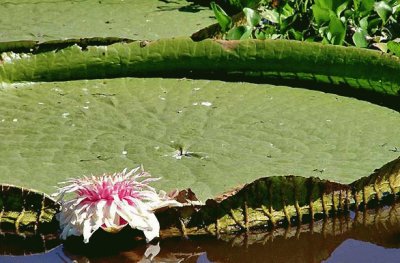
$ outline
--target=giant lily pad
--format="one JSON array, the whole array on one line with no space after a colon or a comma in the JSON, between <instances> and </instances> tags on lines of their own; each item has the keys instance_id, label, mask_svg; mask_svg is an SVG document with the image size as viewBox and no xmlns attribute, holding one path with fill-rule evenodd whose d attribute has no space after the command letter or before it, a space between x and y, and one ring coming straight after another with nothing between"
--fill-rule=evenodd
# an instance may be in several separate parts
<instances>
[{"instance_id":1,"label":"giant lily pad","mask_svg":"<svg viewBox=\"0 0 400 263\"><path fill-rule=\"evenodd\" d=\"M307 177L317 176L346 184L368 174L374 169L398 156L397 148L400 143L398 132L400 125L399 113L367 102L322 92L263 84L237 83L203 80L142 78L122 78L118 79L21 84L0 91L0 135L0 177L2 182L34 188L50 193L58 182L84 174L111 172L142 164L154 175L163 177L158 186L166 190L190 187L204 200L238 185L266 176L294 174Z\"/></svg>"},{"instance_id":2,"label":"giant lily pad","mask_svg":"<svg viewBox=\"0 0 400 263\"><path fill-rule=\"evenodd\" d=\"M136 1L106 0L95 1L87 0L75 1L53 0L46 1L36 0L23 1L12 0L0 2L0 8L2 12L0 27L0 41L31 40L44 41L71 38L94 37L105 37L109 36L136 39L156 39L168 37L189 35L194 31L208 25L214 21L212 11L207 8L185 1L134 0Z\"/></svg>"},{"instance_id":3,"label":"giant lily pad","mask_svg":"<svg viewBox=\"0 0 400 263\"><path fill-rule=\"evenodd\" d=\"M266 229L270 230L282 226L300 226L308 223L313 230L313 224L322 218L333 216L340 216L352 210L358 215L362 211L366 212L366 208L386 205L396 200L400 192L400 158L386 164L367 177L361 178L350 184L341 184L313 177L309 178L297 176L274 176L261 178L243 187L239 187L207 201L205 204L199 202L195 195L190 189L181 191L170 196L183 205L176 207L163 207L155 211L157 217L160 222L160 238L169 238L177 236L213 235L220 237L230 236L243 232L251 234ZM57 230L55 214L59 207L58 203L42 193L18 187L7 185L0 185L0 208L3 212L0 214L1 230L10 230L29 235L39 233L55 233ZM117 239L124 237L126 233L137 240L141 240L141 232L125 228ZM94 243L102 242L101 236L108 233L100 232L95 239ZM68 238L68 244L74 245L80 237ZM48 237L43 236L41 240L45 241Z\"/></svg>"}]
</instances>

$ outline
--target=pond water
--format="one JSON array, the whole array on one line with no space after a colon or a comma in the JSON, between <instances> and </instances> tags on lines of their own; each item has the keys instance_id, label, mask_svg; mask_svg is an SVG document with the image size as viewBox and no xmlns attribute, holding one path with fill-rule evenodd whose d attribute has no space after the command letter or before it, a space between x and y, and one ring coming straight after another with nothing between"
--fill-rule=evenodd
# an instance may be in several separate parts
<instances>
[{"instance_id":1,"label":"pond water","mask_svg":"<svg viewBox=\"0 0 400 263\"><path fill-rule=\"evenodd\" d=\"M379 210L353 213L341 217L315 222L311 225L303 225L297 228L283 229L277 229L271 232L244 234L233 236L222 236L218 238L208 237L201 237L186 239L179 238L162 240L157 244L148 245L141 243L135 243L127 244L128 239L116 241L116 238L109 241L105 240L97 245L90 246L76 245L66 247L53 238L45 242L37 240L15 242L16 236L2 236L0 240L1 253L0 262L56 262L83 262L87 263L114 262L253 262L369 262L397 262L400 257L400 204L383 208ZM114 250L119 247L124 247L123 251ZM38 253L41 245L43 254ZM151 260L152 255L156 256Z\"/></svg>"}]
</instances>

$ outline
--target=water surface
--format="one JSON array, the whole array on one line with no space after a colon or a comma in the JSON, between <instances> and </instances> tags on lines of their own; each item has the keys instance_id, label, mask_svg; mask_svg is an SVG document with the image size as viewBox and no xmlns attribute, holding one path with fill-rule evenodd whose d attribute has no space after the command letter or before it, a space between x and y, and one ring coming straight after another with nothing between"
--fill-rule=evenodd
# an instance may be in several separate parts
<instances>
[{"instance_id":1,"label":"water surface","mask_svg":"<svg viewBox=\"0 0 400 263\"><path fill-rule=\"evenodd\" d=\"M226 236L222 236L218 238L208 237L200 237L185 239L178 238L162 240L158 244L148 245L132 241L128 244L128 238L117 241L104 240L91 246L86 246L77 244L65 246L54 243L54 248L42 254L20 256L0 256L0 262L87 262L95 263L106 262L151 262L150 256L145 256L146 251L156 254L152 262L300 262L314 263L325 262L329 263L338 262L396 262L400 256L400 205L391 206L375 211L361 212L315 222L311 225L303 225L297 228L283 229L277 229L272 232L264 232ZM5 254L15 253L14 255L30 253L26 245L20 242L7 250L3 249L0 253ZM123 246L128 247L122 251L112 250Z\"/></svg>"}]
</instances>

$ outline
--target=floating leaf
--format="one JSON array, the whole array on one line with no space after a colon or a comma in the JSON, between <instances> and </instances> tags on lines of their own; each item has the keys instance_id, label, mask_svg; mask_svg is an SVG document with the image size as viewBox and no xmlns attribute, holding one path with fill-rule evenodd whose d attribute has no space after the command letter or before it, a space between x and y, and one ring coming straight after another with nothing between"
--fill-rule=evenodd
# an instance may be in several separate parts
<instances>
[{"instance_id":1,"label":"floating leaf","mask_svg":"<svg viewBox=\"0 0 400 263\"><path fill-rule=\"evenodd\" d=\"M338 13L339 10L344 8L342 6L348 3L348 0L315 0L315 5L317 5L322 8L327 9L334 12L334 13Z\"/></svg>"},{"instance_id":2,"label":"floating leaf","mask_svg":"<svg viewBox=\"0 0 400 263\"><path fill-rule=\"evenodd\" d=\"M396 40L392 41L389 41L387 44L387 46L388 50L398 56L400 56L400 42Z\"/></svg>"},{"instance_id":3,"label":"floating leaf","mask_svg":"<svg viewBox=\"0 0 400 263\"><path fill-rule=\"evenodd\" d=\"M280 14L275 10L277 9L271 9L273 10L268 9L266 10L264 10L263 15L264 18L272 22L273 23L274 23L278 24L280 20L279 17L280 19Z\"/></svg>"},{"instance_id":4,"label":"floating leaf","mask_svg":"<svg viewBox=\"0 0 400 263\"><path fill-rule=\"evenodd\" d=\"M245 13L247 21L247 24L254 27L258 25L259 24L261 20L261 16L255 10L248 8L244 8L243 11Z\"/></svg>"},{"instance_id":5,"label":"floating leaf","mask_svg":"<svg viewBox=\"0 0 400 263\"><path fill-rule=\"evenodd\" d=\"M252 29L251 27L247 27L244 33L241 37L240 39L242 40L251 39L252 37Z\"/></svg>"},{"instance_id":6,"label":"floating leaf","mask_svg":"<svg viewBox=\"0 0 400 263\"><path fill-rule=\"evenodd\" d=\"M373 43L373 47L374 46L380 50L385 53L389 52L388 51L387 43L382 43L383 42L379 43Z\"/></svg>"},{"instance_id":7,"label":"floating leaf","mask_svg":"<svg viewBox=\"0 0 400 263\"><path fill-rule=\"evenodd\" d=\"M376 90L384 93L397 94L398 85L382 86L382 78L389 82L397 83L400 76L397 72L400 64L389 56L381 56L369 51L363 51L362 56L358 50L321 45L316 43L287 41L278 41L266 40L262 41L252 40L237 42L228 42L217 40L207 40L195 42L188 38L176 38L150 42L142 41L137 41L130 43L118 43L108 46L89 46L84 49L77 45L58 49L57 52L48 51L37 54L23 53L2 53L2 59L7 62L0 64L0 79L4 82L33 81L46 81L131 76L140 76L152 74L181 74L185 70L193 72L208 70L216 70L220 72L256 71L275 72L277 64L281 73L296 71L304 73L310 72L319 75L345 76L349 79L359 79L355 82L345 81L351 86L359 87L360 79L368 80L363 87L368 89L372 87ZM345 27L340 19L332 15L326 35L330 43L339 45L343 43L346 31ZM377 64L382 70L371 72L369 63ZM318 67L319 63L329 63L333 67ZM294 69L292 65L297 61L300 63ZM73 58L73 62L64 58ZM180 47L178 54L175 47Z\"/></svg>"},{"instance_id":8,"label":"floating leaf","mask_svg":"<svg viewBox=\"0 0 400 263\"><path fill-rule=\"evenodd\" d=\"M320 7L326 9L334 11L333 6L333 1L331 0L315 0L315 5L319 6Z\"/></svg>"},{"instance_id":9,"label":"floating leaf","mask_svg":"<svg viewBox=\"0 0 400 263\"><path fill-rule=\"evenodd\" d=\"M355 10L359 12L363 16L367 14L373 10L374 8L375 0L354 0L354 2Z\"/></svg>"},{"instance_id":10,"label":"floating leaf","mask_svg":"<svg viewBox=\"0 0 400 263\"><path fill-rule=\"evenodd\" d=\"M368 29L368 17L364 17L364 18L360 20L360 26L362 30L367 31Z\"/></svg>"},{"instance_id":11,"label":"floating leaf","mask_svg":"<svg viewBox=\"0 0 400 263\"><path fill-rule=\"evenodd\" d=\"M239 27L234 27L227 32L226 39L229 40L237 40L241 39L242 36L247 32L248 28L247 26L237 26Z\"/></svg>"},{"instance_id":12,"label":"floating leaf","mask_svg":"<svg viewBox=\"0 0 400 263\"><path fill-rule=\"evenodd\" d=\"M330 19L329 27L329 31L330 37L328 37L329 40L331 44L338 45L342 45L345 38L346 32L346 28L342 21L338 18L335 16L331 16Z\"/></svg>"},{"instance_id":13,"label":"floating leaf","mask_svg":"<svg viewBox=\"0 0 400 263\"><path fill-rule=\"evenodd\" d=\"M379 16L383 21L385 24L386 22L392 13L393 11L392 7L386 2L384 1L379 1L381 2L376 2L374 5L374 9L378 14Z\"/></svg>"},{"instance_id":14,"label":"floating leaf","mask_svg":"<svg viewBox=\"0 0 400 263\"><path fill-rule=\"evenodd\" d=\"M86 38L103 36L152 40L192 34L196 30L205 27L215 22L213 10L197 5L191 5L186 1L174 0L176 1L143 0L123 1L119 0L93 1L73 1L75 2L56 0L45 1L35 0L25 1L9 2L1 1L1 10L0 41L18 41L22 40L43 41L77 38ZM68 10L68 15L62 16L57 10ZM52 20L56 23L48 23Z\"/></svg>"},{"instance_id":15,"label":"floating leaf","mask_svg":"<svg viewBox=\"0 0 400 263\"><path fill-rule=\"evenodd\" d=\"M340 17L343 11L345 11L348 5L348 1L343 2L341 5L339 5L336 10L337 17Z\"/></svg>"},{"instance_id":16,"label":"floating leaf","mask_svg":"<svg viewBox=\"0 0 400 263\"><path fill-rule=\"evenodd\" d=\"M1 232L13 232L26 235L33 235L38 232L43 234L48 233L56 233L58 230L58 225L54 217L60 206L50 197L44 193L33 190L6 184L0 184L0 210L3 210L0 214L0 228Z\"/></svg>"},{"instance_id":17,"label":"floating leaf","mask_svg":"<svg viewBox=\"0 0 400 263\"><path fill-rule=\"evenodd\" d=\"M282 10L280 14L280 20L284 20L294 15L295 15L296 11L287 3L282 7Z\"/></svg>"},{"instance_id":18,"label":"floating leaf","mask_svg":"<svg viewBox=\"0 0 400 263\"><path fill-rule=\"evenodd\" d=\"M332 11L328 10L330 9L323 8L317 5L313 5L312 8L314 17L318 25L320 25L322 24L330 21L330 19Z\"/></svg>"},{"instance_id":19,"label":"floating leaf","mask_svg":"<svg viewBox=\"0 0 400 263\"><path fill-rule=\"evenodd\" d=\"M289 31L288 29L288 33L292 36L292 38L299 41L303 40L303 34L300 32L293 30L295 29L290 29Z\"/></svg>"},{"instance_id":20,"label":"floating leaf","mask_svg":"<svg viewBox=\"0 0 400 263\"><path fill-rule=\"evenodd\" d=\"M231 27L231 23L232 23L231 19L221 7L214 2L211 2L211 7L213 11L220 26L221 26L222 32L226 32Z\"/></svg>"},{"instance_id":21,"label":"floating leaf","mask_svg":"<svg viewBox=\"0 0 400 263\"><path fill-rule=\"evenodd\" d=\"M362 28L358 28L352 37L354 43L357 47L364 48L368 47L369 43L367 39L365 38L368 36L367 32L363 29Z\"/></svg>"},{"instance_id":22,"label":"floating leaf","mask_svg":"<svg viewBox=\"0 0 400 263\"><path fill-rule=\"evenodd\" d=\"M118 43L108 46L89 46L83 50L77 45L36 54L12 53L2 54L8 62L0 64L0 74L5 87L17 85L26 88L2 90L0 132L4 140L0 141L2 160L6 165L0 166L1 174L11 183L20 183L27 177L35 178L33 187L51 192L50 186L70 176L111 171L125 167L140 159L154 175L168 178L161 188L169 190L173 187L183 188L190 184L202 200L239 183L248 182L265 175L280 175L291 171L297 175L309 176L321 164L318 156L329 154L332 160L321 168L328 168L320 176L325 179L334 179L341 182L371 169L376 165L392 157L394 153L384 148L371 146L383 140L393 146L398 145L398 136L394 135L398 128L397 116L390 110L344 98L338 100L326 94L315 92L311 95L305 91L262 84L258 85L212 81L146 78L140 79L131 76L158 76L202 72L236 73L241 77L244 70L260 76L315 80L331 84L345 83L360 88L360 93L372 89L377 93L398 96L399 66L397 57L369 50L293 41L272 40L258 41L254 40L238 41L208 40L196 42L188 38L144 42ZM30 81L71 80L75 78L83 80L74 81L22 84L12 82ZM298 119L308 119L309 111L314 112L318 110L312 121L302 122L301 128L295 125ZM321 126L316 137L325 139L321 141L310 135L307 127ZM325 116L335 116L340 103L340 110L347 113L336 117L332 126ZM291 163L293 151L303 159L301 163ZM282 134L296 134L296 140L282 140ZM351 158L357 154L358 162L343 162L344 158ZM364 130L362 135L353 140L351 135L360 130ZM336 134L350 134L343 145L342 138ZM343 157L344 148L355 149ZM366 110L370 112L366 120L362 113ZM176 142L186 151L174 148ZM267 157L265 149L269 149L272 158ZM226 136L228 129L236 136ZM230 107L244 104L252 107ZM107 77L114 79L87 80ZM249 138L237 141L237 136ZM372 64L380 70L371 70ZM192 89L201 86L201 92ZM364 120L354 124L354 119ZM232 120L237 127L232 130ZM371 125L375 129L363 129ZM176 157L177 153L182 157L180 161ZM237 160L241 160L241 165L237 167ZM317 97L311 101L308 96ZM332 146L336 152L329 152ZM285 105L293 105L289 110Z\"/></svg>"},{"instance_id":23,"label":"floating leaf","mask_svg":"<svg viewBox=\"0 0 400 263\"><path fill-rule=\"evenodd\" d=\"M256 30L255 34L256 38L257 39L261 40L265 40L266 38L266 33L261 30Z\"/></svg>"},{"instance_id":24,"label":"floating leaf","mask_svg":"<svg viewBox=\"0 0 400 263\"><path fill-rule=\"evenodd\" d=\"M369 176L361 178L348 185L328 181L313 177L309 178L297 176L272 176L258 179L251 183L236 188L209 200L204 204L190 202L197 199L191 189L172 195L184 202L182 207L172 207L164 208L155 211L161 226L161 236L166 237L196 235L211 235L230 234L283 226L298 225L305 222L312 223L323 215L330 216L339 214L344 211L355 210L369 206L382 206L394 201L400 192L400 157L384 165ZM2 228L4 223L14 224L18 232L20 223L24 222L24 213L31 211L38 215L27 221L36 223L38 219L40 224L45 210L49 209L47 218L53 219L58 205L50 198L44 206L45 201L37 202L38 208L24 205L31 202L31 197L27 196L30 192L17 187L1 186L0 197L2 208L5 212L1 216ZM48 198L40 195L39 201ZM38 194L34 191L35 199ZM17 211L15 216L10 214Z\"/></svg>"}]
</instances>

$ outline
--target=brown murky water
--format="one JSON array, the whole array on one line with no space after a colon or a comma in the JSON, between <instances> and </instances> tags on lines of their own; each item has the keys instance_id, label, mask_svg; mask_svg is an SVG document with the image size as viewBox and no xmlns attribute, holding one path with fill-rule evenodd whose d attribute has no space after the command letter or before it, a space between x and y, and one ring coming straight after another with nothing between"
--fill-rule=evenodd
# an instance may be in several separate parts
<instances>
[{"instance_id":1,"label":"brown murky water","mask_svg":"<svg viewBox=\"0 0 400 263\"><path fill-rule=\"evenodd\" d=\"M41 237L24 238L16 235L4 234L0 237L0 262L83 262L87 263L120 262L260 262L367 262L400 262L400 204L395 205L377 210L371 210L350 214L337 218L323 220L310 225L303 225L297 228L279 229L266 233L252 233L247 235L223 236L218 238L206 237L198 237L185 240L180 238L176 239L161 240L158 244L148 245L130 240L128 236L113 237L90 246L77 245L73 246L62 245L58 239L48 238L45 243ZM121 247L123 251L118 251Z\"/></svg>"}]
</instances>

